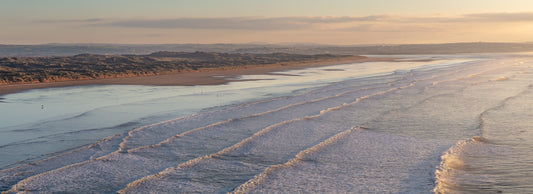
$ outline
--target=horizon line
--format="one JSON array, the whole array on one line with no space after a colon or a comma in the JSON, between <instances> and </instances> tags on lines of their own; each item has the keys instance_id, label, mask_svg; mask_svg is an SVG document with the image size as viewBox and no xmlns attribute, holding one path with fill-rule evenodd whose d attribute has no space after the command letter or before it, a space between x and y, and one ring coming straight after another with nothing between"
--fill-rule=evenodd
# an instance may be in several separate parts
<instances>
[{"instance_id":1,"label":"horizon line","mask_svg":"<svg viewBox=\"0 0 533 194\"><path fill-rule=\"evenodd\" d=\"M0 43L0 45L5 46L34 46L57 45L305 45L328 46L374 46L387 45L391 46L398 45L432 45L447 44L484 43L512 44L533 44L533 41L515 41L517 42L509 41L462 41L460 42L443 42L439 43L435 42L421 43L377 43L355 44L333 44L323 43L301 42L281 42L277 43L261 42L235 43L85 43L81 42L75 43L66 43L52 42L48 43L26 44L18 44L4 43Z\"/></svg>"}]
</instances>

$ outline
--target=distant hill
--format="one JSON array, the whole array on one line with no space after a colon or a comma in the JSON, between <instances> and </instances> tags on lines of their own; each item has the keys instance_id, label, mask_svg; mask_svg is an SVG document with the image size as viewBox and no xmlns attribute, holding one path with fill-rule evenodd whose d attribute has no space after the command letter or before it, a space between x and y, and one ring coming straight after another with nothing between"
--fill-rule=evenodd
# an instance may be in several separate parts
<instances>
[{"instance_id":1,"label":"distant hill","mask_svg":"<svg viewBox=\"0 0 533 194\"><path fill-rule=\"evenodd\" d=\"M357 55L382 55L427 54L450 54L473 53L497 53L520 52L533 52L533 43L488 43L478 42L476 43L458 43L436 44L416 44L394 45L376 45L354 46L323 46L279 47L244 48L235 50L234 52L243 53L266 53L279 52L305 54L318 54L323 53Z\"/></svg>"},{"instance_id":2,"label":"distant hill","mask_svg":"<svg viewBox=\"0 0 533 194\"><path fill-rule=\"evenodd\" d=\"M121 55L125 54L136 55L143 55L159 51L186 52L194 52L198 51L209 52L228 52L243 48L255 48L254 45L244 45L222 44L211 44L207 45L197 44L171 44L167 45L163 44L153 45L139 45L131 44L133 45L121 44L46 44L42 45L0 45L0 57L35 57L58 56L69 56L86 53L102 55Z\"/></svg>"},{"instance_id":3,"label":"distant hill","mask_svg":"<svg viewBox=\"0 0 533 194\"><path fill-rule=\"evenodd\" d=\"M20 57L53 56L70 56L85 53L104 55L144 55L159 51L182 52L194 52L198 51L207 52L230 53L259 53L263 54L272 53L309 54L325 54L358 55L382 55L405 54L448 54L471 53L492 53L515 52L529 52L533 51L533 43L492 43L477 42L473 43L424 44L386 45L339 46L325 45L303 44L199 44L155 44L151 45L105 44L56 44L34 45L0 45L0 57Z\"/></svg>"}]
</instances>

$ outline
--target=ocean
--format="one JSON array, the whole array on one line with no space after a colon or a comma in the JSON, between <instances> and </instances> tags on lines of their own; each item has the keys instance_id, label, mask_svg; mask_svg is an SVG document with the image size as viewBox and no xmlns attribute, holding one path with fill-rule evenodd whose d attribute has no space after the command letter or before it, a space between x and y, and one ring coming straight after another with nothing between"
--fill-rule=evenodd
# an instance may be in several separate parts
<instances>
[{"instance_id":1,"label":"ocean","mask_svg":"<svg viewBox=\"0 0 533 194\"><path fill-rule=\"evenodd\" d=\"M40 89L0 96L0 191L108 193L173 193L180 192L227 193L269 193L276 192L337 193L342 192L365 193L524 193L533 192L533 186L528 179L533 171L530 151L533 147L533 134L530 110L533 106L533 56L526 54L493 54L489 55L449 55L396 56L404 59L393 62L371 62L339 65L240 77L241 81L215 86L86 86Z\"/></svg>"}]
</instances>

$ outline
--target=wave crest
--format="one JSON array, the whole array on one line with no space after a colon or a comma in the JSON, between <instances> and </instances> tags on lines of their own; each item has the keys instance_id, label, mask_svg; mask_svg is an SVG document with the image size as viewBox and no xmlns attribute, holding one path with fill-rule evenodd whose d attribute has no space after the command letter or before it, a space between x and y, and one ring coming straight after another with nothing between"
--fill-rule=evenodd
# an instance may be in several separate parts
<instances>
[{"instance_id":1,"label":"wave crest","mask_svg":"<svg viewBox=\"0 0 533 194\"><path fill-rule=\"evenodd\" d=\"M433 191L436 193L451 193L474 192L482 190L489 190L493 191L490 186L495 184L495 181L491 175L486 173L484 167L480 165L489 158L495 155L507 152L508 149L490 143L490 141L482 137L477 136L468 140L459 142L453 146L442 155L440 165L435 172L436 182L436 186Z\"/></svg>"}]
</instances>

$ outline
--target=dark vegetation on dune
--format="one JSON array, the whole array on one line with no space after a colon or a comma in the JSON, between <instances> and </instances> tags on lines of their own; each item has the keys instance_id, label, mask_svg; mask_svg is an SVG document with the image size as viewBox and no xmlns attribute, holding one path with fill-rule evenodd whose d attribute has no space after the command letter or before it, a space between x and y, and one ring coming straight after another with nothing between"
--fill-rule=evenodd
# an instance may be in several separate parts
<instances>
[{"instance_id":1,"label":"dark vegetation on dune","mask_svg":"<svg viewBox=\"0 0 533 194\"><path fill-rule=\"evenodd\" d=\"M335 55L327 54L311 55L289 54L284 53L262 54L221 53L209 52L167 52L163 51L145 55L104 55L82 54L65 57L8 57L0 58L0 84L49 82L56 81L79 80L104 78L127 77L183 72L200 71L215 69L231 69L274 64L283 65L298 63L325 61L348 57L348 55Z\"/></svg>"}]
</instances>

